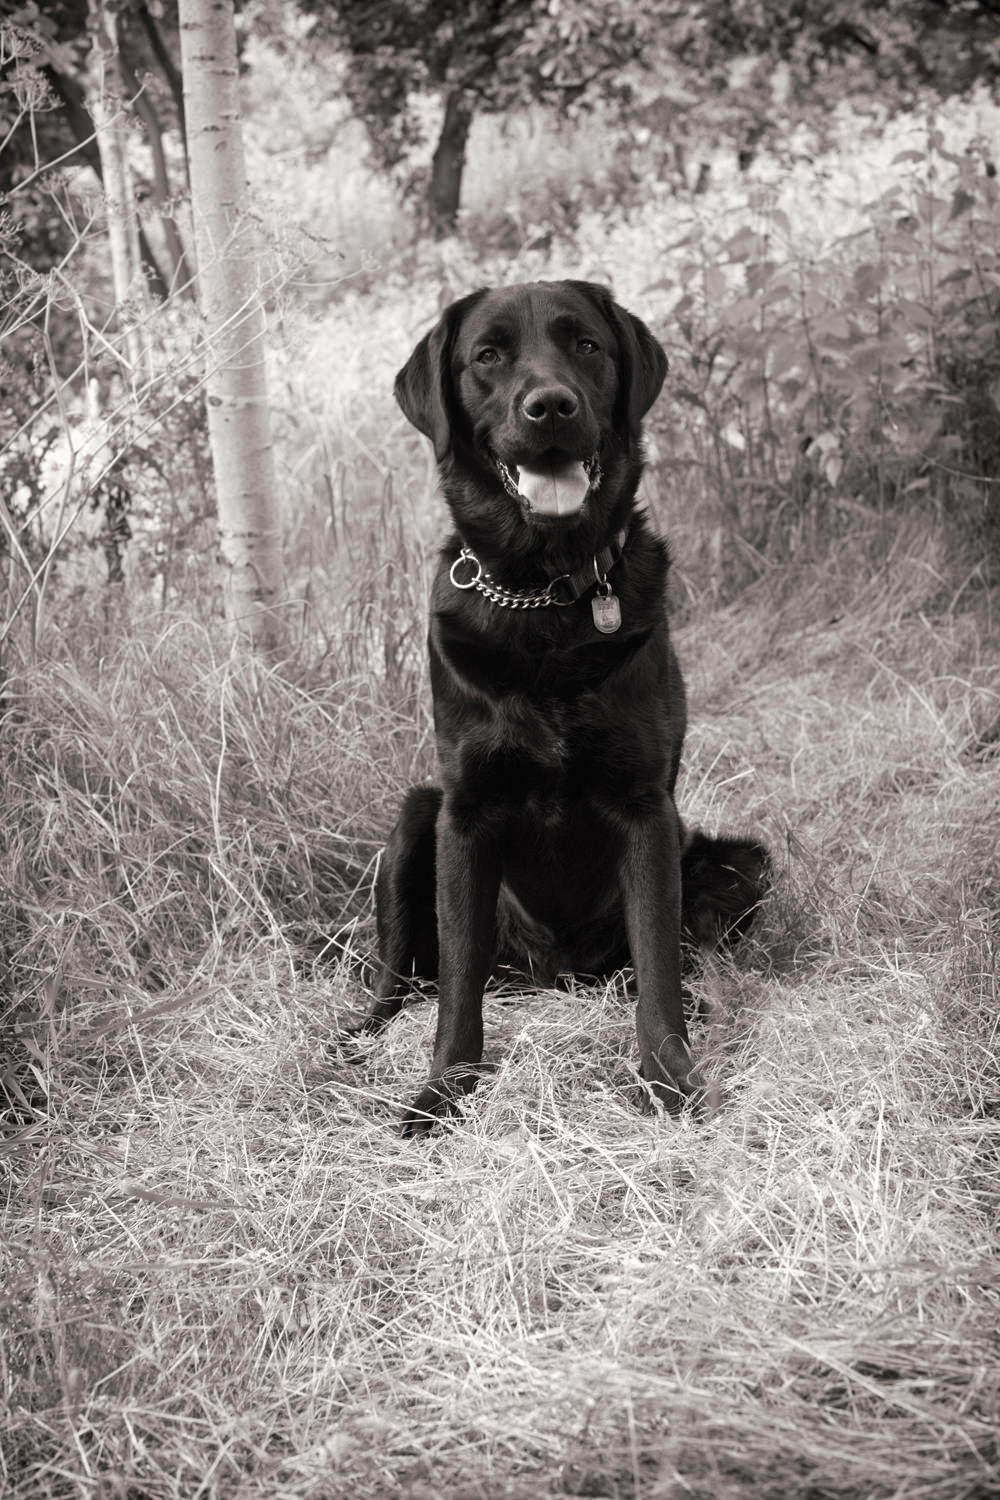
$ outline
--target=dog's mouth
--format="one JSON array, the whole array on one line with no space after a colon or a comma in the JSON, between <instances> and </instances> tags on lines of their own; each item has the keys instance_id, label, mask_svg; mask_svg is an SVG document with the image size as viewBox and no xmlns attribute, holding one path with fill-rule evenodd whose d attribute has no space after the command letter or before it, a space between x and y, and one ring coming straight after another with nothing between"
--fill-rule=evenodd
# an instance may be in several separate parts
<instances>
[{"instance_id":1,"label":"dog's mouth","mask_svg":"<svg viewBox=\"0 0 1000 1500\"><path fill-rule=\"evenodd\" d=\"M493 460L506 490L531 512L553 518L569 517L580 513L589 494L600 486L602 474L597 452L584 460L558 457L509 466L494 453Z\"/></svg>"}]
</instances>

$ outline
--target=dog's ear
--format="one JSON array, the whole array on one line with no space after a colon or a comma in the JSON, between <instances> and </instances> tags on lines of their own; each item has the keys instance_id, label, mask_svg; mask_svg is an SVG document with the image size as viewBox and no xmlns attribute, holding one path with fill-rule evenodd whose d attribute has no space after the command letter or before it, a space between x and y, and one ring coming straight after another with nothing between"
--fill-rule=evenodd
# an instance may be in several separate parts
<instances>
[{"instance_id":1,"label":"dog's ear","mask_svg":"<svg viewBox=\"0 0 1000 1500\"><path fill-rule=\"evenodd\" d=\"M642 418L652 406L660 392L668 369L668 361L663 348L643 322L616 303L605 288L593 283L575 283L596 304L615 331L618 343L619 385L615 413L616 428L627 432L630 450L637 447L641 433Z\"/></svg>"},{"instance_id":2,"label":"dog's ear","mask_svg":"<svg viewBox=\"0 0 1000 1500\"><path fill-rule=\"evenodd\" d=\"M453 382L451 365L454 342L464 314L484 294L480 291L464 297L447 307L435 327L419 342L408 360L395 377L394 396L407 419L433 443L436 459L441 462L451 449L454 430L461 417Z\"/></svg>"}]
</instances>

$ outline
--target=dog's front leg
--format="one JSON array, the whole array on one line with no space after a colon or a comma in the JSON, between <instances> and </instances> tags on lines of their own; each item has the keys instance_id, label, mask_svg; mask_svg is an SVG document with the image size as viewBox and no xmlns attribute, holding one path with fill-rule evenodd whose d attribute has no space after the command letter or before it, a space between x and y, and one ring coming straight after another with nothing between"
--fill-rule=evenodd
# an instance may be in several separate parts
<instances>
[{"instance_id":1,"label":"dog's front leg","mask_svg":"<svg viewBox=\"0 0 1000 1500\"><path fill-rule=\"evenodd\" d=\"M667 794L660 806L634 814L627 829L621 871L621 888L628 939L638 990L636 1025L642 1075L654 1096L674 1113L701 1086L690 1055L682 1001L680 947L681 890L680 885L680 823L672 798Z\"/></svg>"},{"instance_id":2,"label":"dog's front leg","mask_svg":"<svg viewBox=\"0 0 1000 1500\"><path fill-rule=\"evenodd\" d=\"M430 1079L404 1116L403 1131L406 1136L430 1129L435 1117L454 1111L458 1098L476 1086L483 1045L482 1001L484 987L493 963L500 875L500 856L491 840L456 817L446 798L437 823L437 914L440 957L438 1017Z\"/></svg>"}]
</instances>

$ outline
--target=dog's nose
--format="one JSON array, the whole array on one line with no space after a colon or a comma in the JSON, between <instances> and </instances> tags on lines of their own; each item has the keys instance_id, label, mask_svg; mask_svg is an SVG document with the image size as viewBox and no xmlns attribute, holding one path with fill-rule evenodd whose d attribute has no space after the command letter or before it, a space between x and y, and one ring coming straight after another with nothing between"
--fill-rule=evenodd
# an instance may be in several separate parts
<instances>
[{"instance_id":1,"label":"dog's nose","mask_svg":"<svg viewBox=\"0 0 1000 1500\"><path fill-rule=\"evenodd\" d=\"M569 388L559 385L535 388L523 397L522 408L525 415L532 422L541 423L551 418L555 420L568 420L576 416L580 405L577 398Z\"/></svg>"}]
</instances>

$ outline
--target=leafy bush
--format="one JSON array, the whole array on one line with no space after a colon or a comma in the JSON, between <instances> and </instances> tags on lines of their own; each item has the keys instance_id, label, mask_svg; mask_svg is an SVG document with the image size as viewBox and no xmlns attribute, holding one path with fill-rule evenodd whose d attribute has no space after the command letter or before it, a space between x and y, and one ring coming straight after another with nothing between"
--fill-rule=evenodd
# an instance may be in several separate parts
<instances>
[{"instance_id":1,"label":"leafy bush","mask_svg":"<svg viewBox=\"0 0 1000 1500\"><path fill-rule=\"evenodd\" d=\"M712 520L705 545L722 557L724 539L738 544L714 570L713 591L723 594L788 556L822 553L824 541L893 507L926 499L947 518L957 542L974 541L995 566L998 507L992 477L1000 460L1000 419L996 398L1000 373L1000 196L996 182L974 146L962 154L948 149L939 130L930 129L925 152L903 151L892 164L916 169L863 204L863 222L811 254L803 253L796 222L767 189L758 190L736 230L696 224L675 244L672 271L647 287L651 294L669 293L674 410L669 426L670 470L703 497Z\"/></svg>"}]
</instances>

